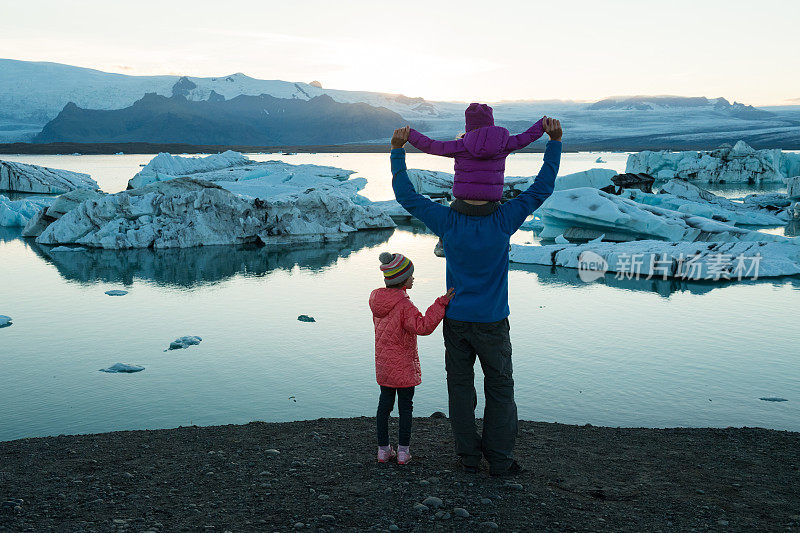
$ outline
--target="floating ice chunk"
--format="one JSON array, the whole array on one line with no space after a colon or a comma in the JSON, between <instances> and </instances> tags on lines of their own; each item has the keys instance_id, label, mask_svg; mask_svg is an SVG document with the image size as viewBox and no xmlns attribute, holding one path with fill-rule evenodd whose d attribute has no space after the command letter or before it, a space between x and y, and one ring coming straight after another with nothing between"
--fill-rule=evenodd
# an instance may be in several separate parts
<instances>
[{"instance_id":1,"label":"floating ice chunk","mask_svg":"<svg viewBox=\"0 0 800 533\"><path fill-rule=\"evenodd\" d=\"M555 243L560 244L569 244L569 241L565 238L563 234L559 234L561 235L556 236L554 240L555 240Z\"/></svg>"},{"instance_id":2,"label":"floating ice chunk","mask_svg":"<svg viewBox=\"0 0 800 533\"><path fill-rule=\"evenodd\" d=\"M12 321L11 317L4 315L0 315L0 328L8 327L8 326L12 325Z\"/></svg>"},{"instance_id":3,"label":"floating ice chunk","mask_svg":"<svg viewBox=\"0 0 800 533\"><path fill-rule=\"evenodd\" d=\"M587 242L587 244L594 244L603 242L604 237L605 239L605 234L603 234L598 237Z\"/></svg>"},{"instance_id":4,"label":"floating ice chunk","mask_svg":"<svg viewBox=\"0 0 800 533\"><path fill-rule=\"evenodd\" d=\"M793 275L800 273L800 245L797 240L784 239L780 242L668 242L652 240L618 243L557 244L538 246L511 245L510 262L556 266L604 272L616 272L622 275L645 277L649 276L701 280L747 279Z\"/></svg>"},{"instance_id":5,"label":"floating ice chunk","mask_svg":"<svg viewBox=\"0 0 800 533\"><path fill-rule=\"evenodd\" d=\"M607 161L603 159L601 158L603 157L599 157L594 161L597 163L607 163Z\"/></svg>"},{"instance_id":6,"label":"floating ice chunk","mask_svg":"<svg viewBox=\"0 0 800 533\"><path fill-rule=\"evenodd\" d=\"M303 314L298 316L297 320L303 322L316 322L316 320L312 317L308 315Z\"/></svg>"},{"instance_id":7,"label":"floating ice chunk","mask_svg":"<svg viewBox=\"0 0 800 533\"><path fill-rule=\"evenodd\" d=\"M128 291L122 290L108 290L110 291L105 291L105 294L111 296L123 296L128 294Z\"/></svg>"},{"instance_id":8,"label":"floating ice chunk","mask_svg":"<svg viewBox=\"0 0 800 533\"><path fill-rule=\"evenodd\" d=\"M613 184L612 178L619 173L611 169L593 168L588 170L560 176L556 178L554 190L562 190L580 187L593 187L599 189Z\"/></svg>"},{"instance_id":9,"label":"floating ice chunk","mask_svg":"<svg viewBox=\"0 0 800 533\"><path fill-rule=\"evenodd\" d=\"M143 371L145 368L142 366L123 363L117 363L105 369L100 369L100 371L110 373L133 373Z\"/></svg>"},{"instance_id":10,"label":"floating ice chunk","mask_svg":"<svg viewBox=\"0 0 800 533\"><path fill-rule=\"evenodd\" d=\"M260 241L266 243L321 241L343 239L347 234L363 229L389 228L395 226L391 218L372 205L359 205L354 201L360 182L349 180L337 186L325 186L272 196L267 183L261 183L251 192L259 197L236 194L210 182L192 178L175 178L83 202L47 227L36 240L41 244L75 244L110 249L143 248L166 248L238 244Z\"/></svg>"},{"instance_id":11,"label":"floating ice chunk","mask_svg":"<svg viewBox=\"0 0 800 533\"><path fill-rule=\"evenodd\" d=\"M544 226L540 234L541 238L554 238L560 234L569 239L592 239L604 233L607 240L620 241L655 239L674 241L785 241L785 237L761 233L736 227L703 217L640 203L592 188L577 188L554 192L537 211L542 220Z\"/></svg>"},{"instance_id":12,"label":"floating ice chunk","mask_svg":"<svg viewBox=\"0 0 800 533\"><path fill-rule=\"evenodd\" d=\"M778 181L789 176L783 172L791 171L795 163L794 154L782 154L780 149L755 150L740 140L734 147L723 147L716 150L704 152L693 152L645 151L629 155L625 172L642 172L655 176L660 180L675 178L713 183L757 183Z\"/></svg>"},{"instance_id":13,"label":"floating ice chunk","mask_svg":"<svg viewBox=\"0 0 800 533\"><path fill-rule=\"evenodd\" d=\"M212 182L223 181L230 182L248 180L267 177L279 181L295 178L302 178L314 180L319 178L345 181L355 172L335 167L307 164L295 165L279 161L256 162L240 153L229 150L228 151L203 157L188 157L174 156L168 153L160 153L147 164L128 183L128 189L141 187L148 184L181 177L192 177Z\"/></svg>"},{"instance_id":14,"label":"floating ice chunk","mask_svg":"<svg viewBox=\"0 0 800 533\"><path fill-rule=\"evenodd\" d=\"M183 349L187 348L193 345L197 345L203 340L198 336L185 336L175 340L170 343L168 350Z\"/></svg>"},{"instance_id":15,"label":"floating ice chunk","mask_svg":"<svg viewBox=\"0 0 800 533\"><path fill-rule=\"evenodd\" d=\"M758 398L763 401L774 402L784 402L788 401L787 399L779 397L760 397L762 398Z\"/></svg>"},{"instance_id":16,"label":"floating ice chunk","mask_svg":"<svg viewBox=\"0 0 800 533\"><path fill-rule=\"evenodd\" d=\"M19 200L11 200L6 196L0 194L0 227L23 227L40 211L53 202L53 198L32 197Z\"/></svg>"},{"instance_id":17,"label":"floating ice chunk","mask_svg":"<svg viewBox=\"0 0 800 533\"><path fill-rule=\"evenodd\" d=\"M78 188L98 189L98 184L87 174L21 163L5 161L0 161L0 190L35 193L54 194L61 194Z\"/></svg>"}]
</instances>

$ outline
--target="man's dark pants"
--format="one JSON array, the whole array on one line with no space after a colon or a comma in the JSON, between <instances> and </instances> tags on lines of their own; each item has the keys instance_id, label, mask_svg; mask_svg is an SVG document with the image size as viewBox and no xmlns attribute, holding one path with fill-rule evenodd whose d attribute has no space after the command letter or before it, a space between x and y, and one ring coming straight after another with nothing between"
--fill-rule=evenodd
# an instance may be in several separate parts
<instances>
[{"instance_id":1,"label":"man's dark pants","mask_svg":"<svg viewBox=\"0 0 800 533\"><path fill-rule=\"evenodd\" d=\"M463 322L445 318L443 328L448 389L450 418L455 442L455 450L465 466L478 466L482 453L490 464L490 473L503 473L512 463L518 422L516 405L514 399L514 384L512 374L511 347L508 319L492 323ZM474 385L474 364L477 355L484 374L485 405L482 436L478 435L475 422L475 409L477 405L477 396Z\"/></svg>"}]
</instances>

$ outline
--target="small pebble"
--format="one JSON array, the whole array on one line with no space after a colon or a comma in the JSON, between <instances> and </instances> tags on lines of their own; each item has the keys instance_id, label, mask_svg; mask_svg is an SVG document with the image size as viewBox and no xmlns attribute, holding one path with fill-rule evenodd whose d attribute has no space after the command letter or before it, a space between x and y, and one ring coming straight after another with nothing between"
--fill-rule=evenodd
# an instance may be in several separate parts
<instances>
[{"instance_id":1,"label":"small pebble","mask_svg":"<svg viewBox=\"0 0 800 533\"><path fill-rule=\"evenodd\" d=\"M399 531L400 528L395 524L391 524L388 529L391 531Z\"/></svg>"},{"instance_id":2,"label":"small pebble","mask_svg":"<svg viewBox=\"0 0 800 533\"><path fill-rule=\"evenodd\" d=\"M481 522L480 526L487 529L497 529L500 527L495 522L491 521L486 521L488 522Z\"/></svg>"},{"instance_id":3,"label":"small pebble","mask_svg":"<svg viewBox=\"0 0 800 533\"><path fill-rule=\"evenodd\" d=\"M506 489L511 490L515 490L519 491L523 490L523 486L521 484L515 483L507 483L505 486Z\"/></svg>"},{"instance_id":4,"label":"small pebble","mask_svg":"<svg viewBox=\"0 0 800 533\"><path fill-rule=\"evenodd\" d=\"M421 503L415 503L413 507L414 511L422 513L422 512L426 512L430 509L427 506Z\"/></svg>"},{"instance_id":5,"label":"small pebble","mask_svg":"<svg viewBox=\"0 0 800 533\"><path fill-rule=\"evenodd\" d=\"M491 499L487 498L481 498L480 503L482 504L489 505L493 503Z\"/></svg>"},{"instance_id":6,"label":"small pebble","mask_svg":"<svg viewBox=\"0 0 800 533\"><path fill-rule=\"evenodd\" d=\"M326 515L321 515L320 519L325 522L333 522L335 521L335 517L333 515L325 514Z\"/></svg>"},{"instance_id":7,"label":"small pebble","mask_svg":"<svg viewBox=\"0 0 800 533\"><path fill-rule=\"evenodd\" d=\"M463 518L467 518L470 516L468 511L466 509L456 507L458 508L454 508L453 513L456 517Z\"/></svg>"},{"instance_id":8,"label":"small pebble","mask_svg":"<svg viewBox=\"0 0 800 533\"><path fill-rule=\"evenodd\" d=\"M269 449L264 452L266 456L276 456L280 454L280 452L276 449Z\"/></svg>"}]
</instances>

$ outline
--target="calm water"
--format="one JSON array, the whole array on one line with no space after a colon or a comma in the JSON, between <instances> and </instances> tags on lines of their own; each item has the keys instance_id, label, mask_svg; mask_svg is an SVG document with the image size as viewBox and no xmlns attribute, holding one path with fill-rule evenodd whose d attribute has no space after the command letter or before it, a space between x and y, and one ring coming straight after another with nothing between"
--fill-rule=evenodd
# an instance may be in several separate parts
<instances>
[{"instance_id":1,"label":"calm water","mask_svg":"<svg viewBox=\"0 0 800 533\"><path fill-rule=\"evenodd\" d=\"M300 419L374 414L377 398L374 376L372 323L366 297L381 281L376 256L383 250L401 251L414 259L416 284L409 294L424 309L444 290L444 261L431 253L437 238L418 227L401 227L392 231L362 232L344 243L277 250L219 247L177 250L98 251L54 254L19 235L19 230L0 230L0 313L14 317L14 325L0 330L0 440L67 433ZM510 272L512 337L519 413L525 419L614 426L756 426L800 431L799 356L796 331L800 278L726 284L604 280L588 285L579 281L574 270L519 266ZM3 156L8 159L91 173L105 191L117 192L150 156ZM290 156L256 155L252 158L332 165L352 169L371 180L364 194L376 201L391 198L386 154L302 154ZM419 341L424 379L415 396L416 415L424 416L447 407L441 331ZM593 163L599 154L565 154L562 174L599 166L623 170L626 155L604 153L605 165ZM508 175L532 175L539 169L541 154L518 154L509 159ZM411 153L408 166L450 171L448 160ZM170 341L183 335L200 335L204 342L188 349L164 352ZM108 374L96 371L117 362L140 364L147 370L134 374ZM537 242L532 232L518 232L514 242ZM122 288L131 292L124 297L108 297L103 291ZM722 193L735 198L752 190L731 187ZM315 324L296 321L300 313L315 316ZM759 397L783 397L789 402L760 401Z\"/></svg>"}]
</instances>

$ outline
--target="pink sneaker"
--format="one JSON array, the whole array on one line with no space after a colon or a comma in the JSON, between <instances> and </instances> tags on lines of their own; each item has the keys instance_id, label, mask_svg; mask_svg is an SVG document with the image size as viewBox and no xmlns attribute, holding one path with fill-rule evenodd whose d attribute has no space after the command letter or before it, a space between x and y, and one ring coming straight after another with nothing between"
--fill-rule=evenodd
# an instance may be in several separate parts
<instances>
[{"instance_id":1,"label":"pink sneaker","mask_svg":"<svg viewBox=\"0 0 800 533\"><path fill-rule=\"evenodd\" d=\"M390 446L379 446L377 454L377 461L380 463L385 463L397 456L395 450Z\"/></svg>"},{"instance_id":2,"label":"pink sneaker","mask_svg":"<svg viewBox=\"0 0 800 533\"><path fill-rule=\"evenodd\" d=\"M397 459L398 464L402 465L406 464L411 460L412 456L408 446L398 446Z\"/></svg>"}]
</instances>

